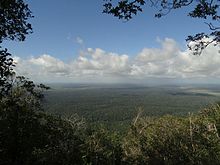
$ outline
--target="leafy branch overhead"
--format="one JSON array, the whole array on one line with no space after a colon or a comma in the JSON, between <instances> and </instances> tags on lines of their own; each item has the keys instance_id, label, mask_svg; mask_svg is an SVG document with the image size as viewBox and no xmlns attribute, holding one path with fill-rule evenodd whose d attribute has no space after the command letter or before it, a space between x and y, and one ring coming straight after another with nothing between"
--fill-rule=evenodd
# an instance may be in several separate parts
<instances>
[{"instance_id":1,"label":"leafy branch overhead","mask_svg":"<svg viewBox=\"0 0 220 165\"><path fill-rule=\"evenodd\" d=\"M220 1L218 0L148 0L150 1L144 0L117 0L116 2L112 0L104 0L104 6L103 13L109 14L120 19L128 21L133 18L133 16L139 14L137 13L143 12L145 6L148 5L156 8L158 12L155 15L156 18L160 18L168 14L170 11L181 8L186 7L192 8L192 11L188 13L189 17L201 19L208 20L207 24L210 31L211 32L207 34L202 32L197 34L188 36L186 40L188 44L189 49L192 50L195 55L200 55L205 48L212 43L216 46L220 43L220 27L219 23L220 19L219 11ZM193 42L195 44L189 44Z\"/></svg>"},{"instance_id":2,"label":"leafy branch overhead","mask_svg":"<svg viewBox=\"0 0 220 165\"><path fill-rule=\"evenodd\" d=\"M32 32L32 28L31 24L27 22L28 19L33 17L31 12L26 3L22 0L1 0L0 3L0 43L4 40L8 40L6 39L13 40L24 41L26 35Z\"/></svg>"},{"instance_id":3,"label":"leafy branch overhead","mask_svg":"<svg viewBox=\"0 0 220 165\"><path fill-rule=\"evenodd\" d=\"M24 41L26 37L27 34L32 33L32 27L30 23L28 23L28 19L33 17L32 13L28 7L28 5L22 0L1 0L0 3L0 43L2 43L4 39L5 40L11 40ZM13 59L7 49L3 49L1 45L0 46L0 99L7 96L13 91L15 87L18 88L22 88L27 90L25 91L31 94L37 98L41 98L43 96L39 90L40 89L47 89L49 88L41 84L40 85L36 85L31 81L22 76L17 76L17 78L14 70L15 64L15 63Z\"/></svg>"}]
</instances>

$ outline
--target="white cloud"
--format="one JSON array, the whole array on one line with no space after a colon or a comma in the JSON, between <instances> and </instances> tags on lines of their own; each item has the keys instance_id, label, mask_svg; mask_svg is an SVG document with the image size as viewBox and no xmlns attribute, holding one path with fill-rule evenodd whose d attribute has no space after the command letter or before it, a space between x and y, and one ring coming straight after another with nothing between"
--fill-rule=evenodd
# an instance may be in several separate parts
<instances>
[{"instance_id":1,"label":"white cloud","mask_svg":"<svg viewBox=\"0 0 220 165\"><path fill-rule=\"evenodd\" d=\"M45 55L41 55L41 56L36 58L32 57L33 58L29 59L30 64L32 64L33 66L37 66L41 69L40 70L46 73L50 73L59 74L63 75L68 74L69 70L69 66L62 61L53 57L49 55L43 54Z\"/></svg>"},{"instance_id":2,"label":"white cloud","mask_svg":"<svg viewBox=\"0 0 220 165\"><path fill-rule=\"evenodd\" d=\"M157 49L149 48L145 48L138 54L136 58L140 61L142 62L146 62L161 61L167 60L174 57L178 55L180 50L179 49L176 42L174 40L167 38L163 41L158 41L161 43L162 47L163 48Z\"/></svg>"},{"instance_id":3,"label":"white cloud","mask_svg":"<svg viewBox=\"0 0 220 165\"><path fill-rule=\"evenodd\" d=\"M99 48L93 49L89 48L85 51L80 53L78 57L67 63L50 55L45 54L38 57L32 57L28 59L22 59L16 56L14 60L18 63L16 69L18 73L38 80L59 81L94 81L98 82L115 80L126 81L133 79L146 79L155 77L156 78L188 79L199 78L207 79L212 78L218 79L220 76L220 56L218 53L219 47L211 45L205 50L201 56L194 56L188 49L184 50L181 50L173 39L166 38L162 42L160 39L161 48L145 48L133 58L132 58L125 54L119 54L105 51Z\"/></svg>"}]
</instances>

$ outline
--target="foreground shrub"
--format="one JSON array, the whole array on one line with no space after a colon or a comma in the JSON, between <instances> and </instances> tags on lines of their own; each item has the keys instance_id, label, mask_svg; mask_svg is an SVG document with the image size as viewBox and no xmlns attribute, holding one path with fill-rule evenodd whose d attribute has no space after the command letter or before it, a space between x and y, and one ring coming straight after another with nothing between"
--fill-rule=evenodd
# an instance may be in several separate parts
<instances>
[{"instance_id":1,"label":"foreground shrub","mask_svg":"<svg viewBox=\"0 0 220 165\"><path fill-rule=\"evenodd\" d=\"M106 129L105 127L101 126L92 130L91 131L90 135L87 136L86 141L86 154L84 160L85 160L85 164L89 163L97 165L103 165L103 164L107 165L118 164L122 164L122 153L121 140L121 136L115 132L111 132L107 130Z\"/></svg>"},{"instance_id":2,"label":"foreground shrub","mask_svg":"<svg viewBox=\"0 0 220 165\"><path fill-rule=\"evenodd\" d=\"M10 91L12 92L0 100L0 164L10 165L15 164L29 165L30 164L68 164L81 164L83 153L82 145L84 142L84 135L85 125L83 121L76 116L69 118L65 118L47 114L41 109L39 96L38 93L23 87L18 86Z\"/></svg>"},{"instance_id":3,"label":"foreground shrub","mask_svg":"<svg viewBox=\"0 0 220 165\"><path fill-rule=\"evenodd\" d=\"M83 153L82 147L83 141L82 126L75 122L79 121L67 121L59 117L52 116L41 112L35 112L23 109L19 109L18 115L16 120L10 115L5 116L5 118L1 118L0 123L1 130L0 133L0 164L15 164L15 162L18 164L80 164L82 159ZM2 115L2 109L1 111L1 117Z\"/></svg>"},{"instance_id":4,"label":"foreground shrub","mask_svg":"<svg viewBox=\"0 0 220 165\"><path fill-rule=\"evenodd\" d=\"M195 115L190 115L186 117L166 116L158 118L139 118L131 127L127 135L124 140L123 144L124 156L125 161L131 164L219 164L220 160L220 147L219 128L220 110L219 105L215 107L211 107L203 111L199 114Z\"/></svg>"},{"instance_id":5,"label":"foreground shrub","mask_svg":"<svg viewBox=\"0 0 220 165\"><path fill-rule=\"evenodd\" d=\"M207 122L211 124L212 124L212 127L210 124L209 128L211 126L211 128L217 130L219 135L220 131L220 106L218 103L217 105L213 106L215 105L208 107L210 108L206 108L199 113L199 115L201 119L205 119L206 121Z\"/></svg>"},{"instance_id":6,"label":"foreground shrub","mask_svg":"<svg viewBox=\"0 0 220 165\"><path fill-rule=\"evenodd\" d=\"M47 115L46 117L44 114L44 118L41 119L41 130L42 132L40 136L43 143L44 144L40 147L36 147L33 151L33 156L37 161L36 165L37 164L61 164L59 165L68 164L82 164L83 150L84 138L84 134L83 132L85 128L84 123L76 118L72 118L67 120L59 117L51 116Z\"/></svg>"}]
</instances>

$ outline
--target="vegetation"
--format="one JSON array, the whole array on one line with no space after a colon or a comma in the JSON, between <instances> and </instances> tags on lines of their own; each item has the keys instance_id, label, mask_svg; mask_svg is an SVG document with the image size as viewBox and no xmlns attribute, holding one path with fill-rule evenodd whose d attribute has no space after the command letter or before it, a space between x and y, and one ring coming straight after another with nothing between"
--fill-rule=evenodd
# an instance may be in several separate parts
<instances>
[{"instance_id":1,"label":"vegetation","mask_svg":"<svg viewBox=\"0 0 220 165\"><path fill-rule=\"evenodd\" d=\"M41 111L37 111L28 105L26 100L22 105L20 102L16 105L9 107L0 106L0 117L1 115L0 124L0 164L5 164L9 165L14 164L20 164L24 165L33 164L81 164L81 160L82 154L81 145L83 140L81 135L81 131L83 131L83 123L76 118L69 120L54 116L49 115Z\"/></svg>"},{"instance_id":2,"label":"vegetation","mask_svg":"<svg viewBox=\"0 0 220 165\"><path fill-rule=\"evenodd\" d=\"M32 32L32 28L30 23L28 23L28 19L33 17L31 12L26 3L22 0L1 0L0 3L0 21L1 19L0 28L0 42L1 44L3 40L8 40L6 39L13 40L24 41L26 37L26 35Z\"/></svg>"},{"instance_id":3,"label":"vegetation","mask_svg":"<svg viewBox=\"0 0 220 165\"><path fill-rule=\"evenodd\" d=\"M174 87L166 86L161 86L149 87L138 85L121 85L117 84L113 85L99 84L101 85L59 84L50 84L51 89L45 92L46 97L43 102L43 106L46 111L55 114L67 116L77 113L81 117L85 118L88 123L94 125L101 124L105 125L108 129L121 131L125 131L129 126L129 125L140 109L143 111L141 115L148 116L161 116L166 114L183 116L188 114L188 112L194 112L196 113L200 110L220 100L219 93L219 86L186 86L183 88L178 86Z\"/></svg>"},{"instance_id":4,"label":"vegetation","mask_svg":"<svg viewBox=\"0 0 220 165\"><path fill-rule=\"evenodd\" d=\"M164 116L156 119L150 118L144 118L140 119L134 123L129 131L127 136L125 137L123 147L125 155L125 160L139 164L218 164L220 160L220 154L219 150L220 145L218 121L219 121L219 106L211 107L203 111L197 115L190 115L190 113L188 117L184 117Z\"/></svg>"},{"instance_id":5,"label":"vegetation","mask_svg":"<svg viewBox=\"0 0 220 165\"><path fill-rule=\"evenodd\" d=\"M6 49L0 52L0 87L1 91L0 100L0 164L5 165L13 165L46 164L50 165L79 164L160 164L219 164L220 154L220 140L219 136L220 126L220 109L219 105L208 108L195 115L191 114L185 117L171 116L153 117L141 118L139 114L131 124L127 132L123 134L106 130L103 126L92 127L77 115L68 117L52 115L45 112L42 107L43 91L49 88L42 84L38 85L22 76L17 76L13 69L14 65L13 61ZM21 41L25 39L25 35L28 34L32 27L25 21L31 17L31 13L26 4L21 0L2 0L0 3L0 30L0 43L5 39L17 39Z\"/></svg>"},{"instance_id":6,"label":"vegetation","mask_svg":"<svg viewBox=\"0 0 220 165\"><path fill-rule=\"evenodd\" d=\"M197 114L190 114L184 117L166 115L161 117L143 117L137 116L130 125L129 129L123 134L108 130L102 126L92 127L82 119L76 116L67 118L48 114L42 111L31 108L27 101L19 102L19 109L11 107L5 107L1 104L0 137L0 164L218 164L220 157L220 139L219 135L220 127L220 108L218 105L205 109ZM32 100L30 98L22 100Z\"/></svg>"}]
</instances>

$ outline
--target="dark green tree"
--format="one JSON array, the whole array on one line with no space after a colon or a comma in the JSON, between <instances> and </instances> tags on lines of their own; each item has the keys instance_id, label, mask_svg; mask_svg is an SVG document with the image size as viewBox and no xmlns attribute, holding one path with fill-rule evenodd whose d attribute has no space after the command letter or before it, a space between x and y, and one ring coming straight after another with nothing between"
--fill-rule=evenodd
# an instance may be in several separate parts
<instances>
[{"instance_id":1,"label":"dark green tree","mask_svg":"<svg viewBox=\"0 0 220 165\"><path fill-rule=\"evenodd\" d=\"M33 17L31 12L26 3L22 0L1 0L0 3L0 44L3 40L7 39L12 40L24 41L26 37L26 35L32 32L32 28L30 23L27 22L28 19Z\"/></svg>"},{"instance_id":2,"label":"dark green tree","mask_svg":"<svg viewBox=\"0 0 220 165\"><path fill-rule=\"evenodd\" d=\"M50 115L44 112L41 104L44 90L49 88L42 84L37 85L32 81L22 76L17 76L14 70L15 64L10 54L7 49L3 49L0 45L0 165L13 165L46 164L50 165L61 164L82 164L82 149L84 139L82 133L84 129L84 123L80 118L74 117L68 119L58 116ZM0 44L6 40L25 41L26 35L32 32L31 24L28 23L28 19L33 17L27 4L22 0L0 0Z\"/></svg>"},{"instance_id":3,"label":"dark green tree","mask_svg":"<svg viewBox=\"0 0 220 165\"><path fill-rule=\"evenodd\" d=\"M118 0L114 3L113 0L105 0L103 12L104 13L110 14L116 17L127 21L133 18L133 16L138 14L139 12L143 12L145 5L149 5L156 8L159 11L155 15L155 17L159 18L168 14L170 11L186 7L192 8L192 11L188 13L189 17L202 19L207 20L206 24L207 24L210 31L208 34L203 32L188 36L186 40L188 44L189 49L192 50L195 55L200 55L205 48L212 43L217 46L220 42L220 27L219 23L220 19L219 11L220 1L218 0L148 0L150 1L144 0ZM192 42L192 40L195 44L192 45L188 43ZM204 38L209 38L206 42Z\"/></svg>"},{"instance_id":4,"label":"dark green tree","mask_svg":"<svg viewBox=\"0 0 220 165\"><path fill-rule=\"evenodd\" d=\"M33 17L31 12L26 3L22 0L1 0L0 3L0 44L5 40L11 40L24 41L26 37L26 35L32 32L32 28L30 23L28 23L28 19ZM1 94L0 92L0 97L1 99L3 95L7 94L12 86L13 81L12 80L13 76L15 76L15 74L13 68L15 65L13 61L13 59L7 49L3 49L1 45L0 46L0 88Z\"/></svg>"}]
</instances>

